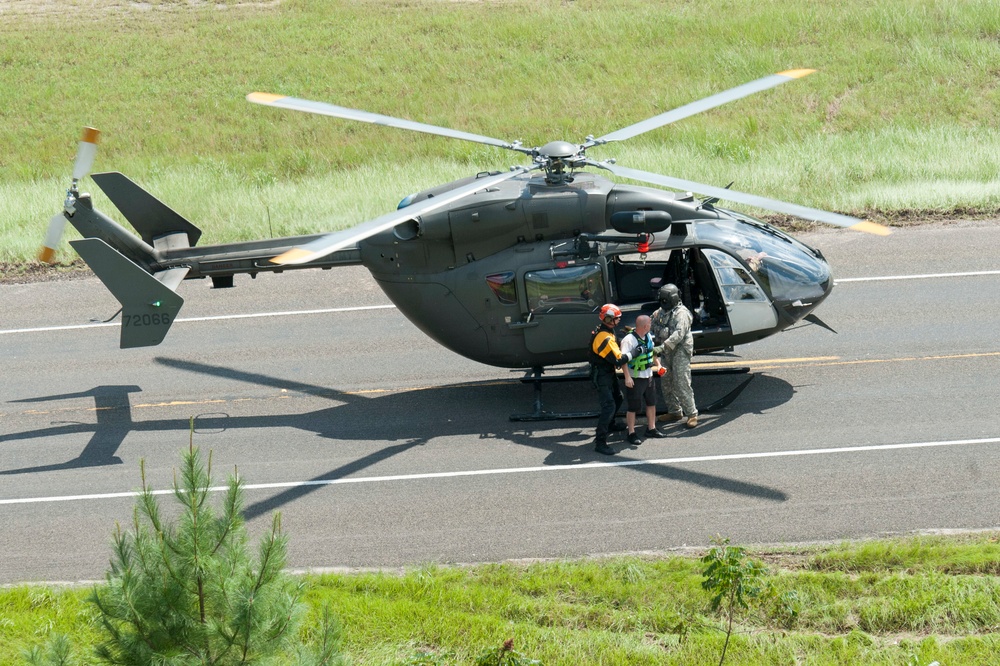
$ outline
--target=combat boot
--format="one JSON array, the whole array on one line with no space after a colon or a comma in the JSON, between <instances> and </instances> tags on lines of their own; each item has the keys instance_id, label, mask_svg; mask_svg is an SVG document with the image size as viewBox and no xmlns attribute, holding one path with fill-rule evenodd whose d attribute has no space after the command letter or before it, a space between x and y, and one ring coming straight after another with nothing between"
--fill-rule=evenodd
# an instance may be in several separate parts
<instances>
[{"instance_id":1,"label":"combat boot","mask_svg":"<svg viewBox=\"0 0 1000 666\"><path fill-rule=\"evenodd\" d=\"M698 417L699 416L695 415L688 418L685 424L687 428L695 428L698 424Z\"/></svg>"},{"instance_id":2,"label":"combat boot","mask_svg":"<svg viewBox=\"0 0 1000 666\"><path fill-rule=\"evenodd\" d=\"M667 414L662 414L657 417L657 422L669 423L681 420L683 414L677 413L665 413Z\"/></svg>"}]
</instances>

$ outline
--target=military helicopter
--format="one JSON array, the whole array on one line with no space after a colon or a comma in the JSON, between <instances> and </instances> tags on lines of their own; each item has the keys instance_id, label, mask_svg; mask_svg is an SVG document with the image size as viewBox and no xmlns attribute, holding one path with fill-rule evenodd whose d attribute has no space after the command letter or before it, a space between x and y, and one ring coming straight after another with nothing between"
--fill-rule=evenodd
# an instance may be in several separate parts
<instances>
[{"instance_id":1,"label":"military helicopter","mask_svg":"<svg viewBox=\"0 0 1000 666\"><path fill-rule=\"evenodd\" d=\"M95 173L92 178L138 233L138 237L95 208L89 194L79 192L78 182L91 170L99 132L85 129L62 212L52 219L41 258L50 260L67 219L83 236L69 242L122 305L121 348L157 345L162 341L184 302L176 290L183 280L210 278L216 288L233 287L233 275L362 264L406 318L442 345L477 362L501 367L534 369L583 362L600 305L611 301L625 310L625 324L657 307L657 287L670 281L680 287L684 303L695 313L695 352L724 349L770 336L807 317L829 294L833 285L830 268L821 253L757 218L716 205L722 199L811 220L883 235L890 230L857 218L617 165L614 160L596 161L586 156L587 149L631 138L689 116L808 75L815 70L791 70L764 77L579 144L560 140L536 147L324 103L265 93L249 93L247 100L261 105L377 124L505 148L525 155L530 163L501 171L486 171L405 197L396 210L346 230L333 233L196 247L202 231L120 172ZM676 190L620 184L599 175L597 171Z\"/></svg>"}]
</instances>

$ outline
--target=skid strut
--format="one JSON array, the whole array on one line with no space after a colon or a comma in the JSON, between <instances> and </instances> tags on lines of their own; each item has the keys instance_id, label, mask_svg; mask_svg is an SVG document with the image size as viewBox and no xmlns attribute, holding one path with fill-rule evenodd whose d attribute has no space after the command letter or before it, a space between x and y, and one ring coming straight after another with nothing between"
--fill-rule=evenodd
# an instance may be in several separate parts
<instances>
[{"instance_id":1,"label":"skid strut","mask_svg":"<svg viewBox=\"0 0 1000 666\"><path fill-rule=\"evenodd\" d=\"M545 384L584 381L590 382L589 367L578 369L564 375L552 376L543 376L544 368L540 366L535 366L520 379L523 384L532 383L534 388L534 398L533 411L529 413L516 413L509 416L510 420L518 422L597 418L599 411L563 412L553 412L544 409L542 399L542 385Z\"/></svg>"}]
</instances>

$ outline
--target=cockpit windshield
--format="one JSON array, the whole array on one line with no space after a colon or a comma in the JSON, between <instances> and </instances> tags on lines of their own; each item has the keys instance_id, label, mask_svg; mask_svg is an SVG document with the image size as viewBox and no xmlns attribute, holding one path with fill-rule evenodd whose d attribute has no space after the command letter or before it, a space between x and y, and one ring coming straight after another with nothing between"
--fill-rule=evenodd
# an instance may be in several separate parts
<instances>
[{"instance_id":1,"label":"cockpit windshield","mask_svg":"<svg viewBox=\"0 0 1000 666\"><path fill-rule=\"evenodd\" d=\"M822 297L830 277L829 265L809 247L766 223L741 213L731 213L737 217L737 221L703 221L696 226L699 238L720 244L741 258L751 270L759 283L777 300L809 299Z\"/></svg>"}]
</instances>

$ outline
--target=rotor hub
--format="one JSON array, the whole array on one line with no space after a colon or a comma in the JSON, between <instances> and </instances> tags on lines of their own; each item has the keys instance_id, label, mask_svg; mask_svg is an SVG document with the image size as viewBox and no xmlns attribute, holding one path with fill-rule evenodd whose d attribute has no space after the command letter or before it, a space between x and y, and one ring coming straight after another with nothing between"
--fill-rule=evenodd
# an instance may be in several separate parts
<instances>
[{"instance_id":1,"label":"rotor hub","mask_svg":"<svg viewBox=\"0 0 1000 666\"><path fill-rule=\"evenodd\" d=\"M564 159L575 156L579 151L579 145L565 141L553 141L546 144L539 149L539 154L544 157L551 159Z\"/></svg>"}]
</instances>

